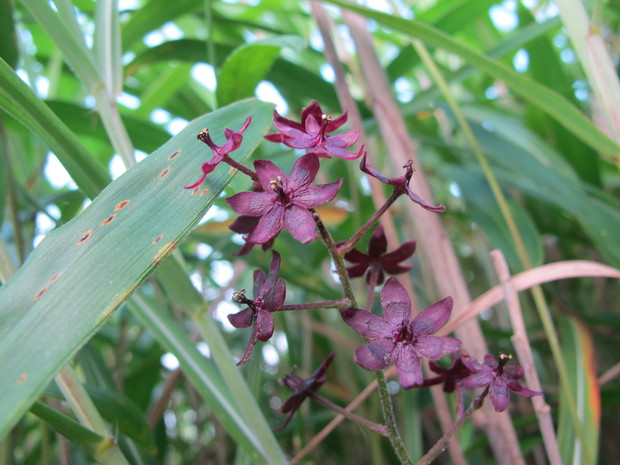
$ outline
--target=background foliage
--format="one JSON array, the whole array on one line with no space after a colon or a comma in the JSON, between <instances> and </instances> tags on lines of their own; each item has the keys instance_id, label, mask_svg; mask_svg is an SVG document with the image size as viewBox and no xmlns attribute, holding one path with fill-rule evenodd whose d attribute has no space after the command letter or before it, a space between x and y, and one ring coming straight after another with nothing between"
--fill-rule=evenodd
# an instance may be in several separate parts
<instances>
[{"instance_id":1,"label":"background foliage","mask_svg":"<svg viewBox=\"0 0 620 465\"><path fill-rule=\"evenodd\" d=\"M246 181L222 168L215 172L208 196L193 195L180 187L194 181L208 152L193 138L198 128L208 126L220 144L224 127L238 129L248 113L255 116L238 159L269 158L288 171L296 157L260 140L268 130L271 106L248 97L272 101L291 118L314 98L333 115L342 111L333 68L309 3L278 0L235 1L87 1L0 0L0 241L0 363L3 367L0 464L23 463L138 463L285 463L334 417L332 413L308 404L288 429L274 436L270 430L284 420L277 410L288 394L276 381L294 365L307 375L334 349L337 355L322 394L346 406L373 378L352 362L351 351L359 342L333 310L276 316L275 338L256 349L253 362L239 369L233 365L247 344L247 331L232 331L224 315L236 310L230 302L231 289L250 288L253 268L267 269L270 256L256 249L242 261L232 257L241 242L227 228L234 217L221 196L249 188ZM418 170L429 178L436 201L449 207L441 217L471 295L476 297L498 283L488 251L502 249L514 274L534 266L562 260L588 259L620 268L619 129L617 114L620 9L615 2L581 1L378 1L357 10L369 20L367 26L419 159ZM608 463L618 452L618 299L617 281L585 278L548 284L543 288L564 357L553 357L548 330L538 315L539 298L524 292L521 302L536 366L555 419L564 463ZM345 79L359 109L373 163L384 172L397 174L364 70L342 15L343 0L326 5ZM283 258L281 274L288 284L287 303L341 298L323 244L300 245L285 233L275 243ZM332 159L320 182L345 178L339 201L320 211L337 240L346 240L374 210L373 195L356 164ZM345 421L308 455L314 463L393 463L388 443ZM440 435L435 404L427 391L400 391L395 400L403 435L412 457L420 457ZM135 221L80 256L71 251L96 217L101 222L126 194L148 198L148 209L134 211ZM546 463L531 403L517 402L512 419L527 463ZM503 304L483 313L480 324L491 351L512 350L510 324ZM426 255L417 253L410 276L420 308L440 297ZM468 463L495 463L489 442L470 422L459 432L459 442ZM52 301L29 303L67 262L80 266ZM393 216L399 242L412 238L415 226L406 214L411 205L400 201ZM156 183L178 146L183 153L163 188ZM379 408L373 395L355 411L379 420ZM168 235L160 256L148 249L160 230ZM578 34L584 21L591 31L587 41ZM559 388L564 372L574 392ZM127 259L99 267L114 255ZM506 221L506 208L515 221L516 231ZM345 446L363 441L369 449ZM581 419L581 434L571 411Z\"/></svg>"}]
</instances>

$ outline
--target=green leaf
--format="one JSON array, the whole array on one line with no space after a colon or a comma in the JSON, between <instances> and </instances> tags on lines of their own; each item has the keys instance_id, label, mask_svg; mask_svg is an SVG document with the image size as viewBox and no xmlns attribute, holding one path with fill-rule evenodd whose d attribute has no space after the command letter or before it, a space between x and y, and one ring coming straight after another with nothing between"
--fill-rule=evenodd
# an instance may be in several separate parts
<instances>
[{"instance_id":1,"label":"green leaf","mask_svg":"<svg viewBox=\"0 0 620 465\"><path fill-rule=\"evenodd\" d=\"M257 85L267 74L283 46L291 46L295 49L299 49L305 44L301 38L294 36L281 36L276 38L241 46L234 50L224 63L218 78L218 84L216 93L218 105L224 105L239 99L252 96Z\"/></svg>"},{"instance_id":2,"label":"green leaf","mask_svg":"<svg viewBox=\"0 0 620 465\"><path fill-rule=\"evenodd\" d=\"M620 147L595 127L593 123L580 112L577 108L556 92L543 86L503 64L486 56L429 25L416 20L405 19L355 5L343 0L327 0L327 2L356 12L368 18L374 19L380 24L393 30L410 35L436 47L442 48L459 56L482 71L496 78L502 80L517 94L534 105L539 107L545 112L571 131L579 138L610 160L616 162L617 156L620 152Z\"/></svg>"},{"instance_id":3,"label":"green leaf","mask_svg":"<svg viewBox=\"0 0 620 465\"><path fill-rule=\"evenodd\" d=\"M4 361L0 389L5 394L0 399L0 437L4 436L30 406L56 373L94 333L159 263L163 261L190 232L233 176L227 166L220 166L200 187L190 191L182 187L194 182L200 174L200 164L211 156L210 151L194 137L202 129L208 126L217 143L223 143L223 132L226 127L238 129L248 115L253 115L253 122L245 133L243 145L233 156L241 162L247 159L271 125L272 105L252 100L237 103L194 120L181 132L106 188L78 217L47 236L33 252L11 280L0 289L0 360Z\"/></svg>"},{"instance_id":4,"label":"green leaf","mask_svg":"<svg viewBox=\"0 0 620 465\"><path fill-rule=\"evenodd\" d=\"M0 58L7 62L11 68L16 68L19 57L15 25L13 17L13 13L14 9L12 0L0 0Z\"/></svg>"},{"instance_id":5,"label":"green leaf","mask_svg":"<svg viewBox=\"0 0 620 465\"><path fill-rule=\"evenodd\" d=\"M601 402L596 370L596 358L594 344L591 333L583 323L573 317L568 317L561 320L564 359L568 369L568 373L573 390L574 399L570 399L560 396L560 400L558 424L558 439L562 458L564 463L597 463L601 410ZM572 402L577 406L579 417L582 423L582 428L588 445L588 449L593 457L582 457L583 450L576 435L572 420L565 405L567 401Z\"/></svg>"},{"instance_id":6,"label":"green leaf","mask_svg":"<svg viewBox=\"0 0 620 465\"><path fill-rule=\"evenodd\" d=\"M109 182L109 176L103 166L96 161L70 130L66 126L34 93L13 71L4 61L0 59L0 107L35 133L44 141L55 154L70 174L80 189L90 198L94 198Z\"/></svg>"}]
</instances>

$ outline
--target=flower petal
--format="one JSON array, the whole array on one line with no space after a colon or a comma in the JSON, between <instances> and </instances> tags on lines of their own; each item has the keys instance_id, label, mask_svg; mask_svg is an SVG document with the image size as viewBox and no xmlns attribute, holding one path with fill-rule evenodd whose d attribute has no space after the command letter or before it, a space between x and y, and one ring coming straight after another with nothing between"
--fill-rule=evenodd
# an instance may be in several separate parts
<instances>
[{"instance_id":1,"label":"flower petal","mask_svg":"<svg viewBox=\"0 0 620 465\"><path fill-rule=\"evenodd\" d=\"M258 310L256 314L254 325L254 329L256 334L257 339L264 342L270 339L273 333L274 328L273 317L271 313L265 310Z\"/></svg>"},{"instance_id":2,"label":"flower petal","mask_svg":"<svg viewBox=\"0 0 620 465\"><path fill-rule=\"evenodd\" d=\"M298 206L305 208L314 208L330 201L336 196L342 184L342 179L339 179L337 182L319 185L308 185L300 188L291 194L291 201Z\"/></svg>"},{"instance_id":3,"label":"flower petal","mask_svg":"<svg viewBox=\"0 0 620 465\"><path fill-rule=\"evenodd\" d=\"M319 169L320 165L318 157L314 154L307 154L298 159L291 170L288 180L287 189L292 192L297 191L300 187L311 184L314 180Z\"/></svg>"},{"instance_id":4,"label":"flower petal","mask_svg":"<svg viewBox=\"0 0 620 465\"><path fill-rule=\"evenodd\" d=\"M399 323L403 321L411 318L411 305L409 297L403 286L394 278L389 278L382 289L381 294L381 302L384 314L386 318L393 322Z\"/></svg>"},{"instance_id":5,"label":"flower petal","mask_svg":"<svg viewBox=\"0 0 620 465\"><path fill-rule=\"evenodd\" d=\"M415 336L433 334L439 330L448 320L452 311L453 301L451 297L446 297L446 298L433 304L425 309L419 314L417 316L412 323L412 329Z\"/></svg>"},{"instance_id":6,"label":"flower petal","mask_svg":"<svg viewBox=\"0 0 620 465\"><path fill-rule=\"evenodd\" d=\"M274 194L267 192L240 192L226 199L227 202L235 212L249 216L261 216L265 214L274 207Z\"/></svg>"},{"instance_id":7,"label":"flower petal","mask_svg":"<svg viewBox=\"0 0 620 465\"><path fill-rule=\"evenodd\" d=\"M262 297L263 293L262 291L265 286L266 278L267 280L265 273L261 270L255 270L253 274L253 297L255 298Z\"/></svg>"},{"instance_id":8,"label":"flower petal","mask_svg":"<svg viewBox=\"0 0 620 465\"><path fill-rule=\"evenodd\" d=\"M269 273L267 278L263 292L261 294L263 295L273 288L274 288L278 279L279 269L280 271L281 258L280 254L274 250L272 253L272 259L270 265Z\"/></svg>"},{"instance_id":9,"label":"flower petal","mask_svg":"<svg viewBox=\"0 0 620 465\"><path fill-rule=\"evenodd\" d=\"M371 257L355 248L348 252L344 255L344 259L352 263L358 263L368 265Z\"/></svg>"},{"instance_id":10,"label":"flower petal","mask_svg":"<svg viewBox=\"0 0 620 465\"><path fill-rule=\"evenodd\" d=\"M494 408L496 412L502 412L506 410L509 406L510 402L509 393L508 387L504 381L500 379L496 379L491 383L489 391L489 395L491 399Z\"/></svg>"},{"instance_id":11,"label":"flower petal","mask_svg":"<svg viewBox=\"0 0 620 465\"><path fill-rule=\"evenodd\" d=\"M345 132L335 135L326 137L327 142L331 146L343 148L349 147L356 143L359 137L359 131L354 130L352 131Z\"/></svg>"},{"instance_id":12,"label":"flower petal","mask_svg":"<svg viewBox=\"0 0 620 465\"><path fill-rule=\"evenodd\" d=\"M284 218L284 208L280 205L274 205L271 210L261 217L257 226L247 239L247 241L259 244L267 242L276 236L282 229Z\"/></svg>"},{"instance_id":13,"label":"flower petal","mask_svg":"<svg viewBox=\"0 0 620 465\"><path fill-rule=\"evenodd\" d=\"M393 327L388 321L373 314L365 310L349 307L340 310L340 313L345 323L351 327L362 336L367 339L375 339L391 337Z\"/></svg>"},{"instance_id":14,"label":"flower petal","mask_svg":"<svg viewBox=\"0 0 620 465\"><path fill-rule=\"evenodd\" d=\"M415 251L416 247L416 241L409 241L404 243L399 247L393 251L382 256L381 260L384 265L384 270L385 268L387 272L387 268L388 264L396 264L403 261L412 256Z\"/></svg>"},{"instance_id":15,"label":"flower petal","mask_svg":"<svg viewBox=\"0 0 620 465\"><path fill-rule=\"evenodd\" d=\"M284 228L290 231L295 239L303 243L311 242L315 237L315 233L316 225L312 215L307 209L294 205L292 205L284 210Z\"/></svg>"},{"instance_id":16,"label":"flower petal","mask_svg":"<svg viewBox=\"0 0 620 465\"><path fill-rule=\"evenodd\" d=\"M383 226L379 225L373 233L369 242L369 256L373 258L378 258L386 252L387 248L387 240L384 231Z\"/></svg>"},{"instance_id":17,"label":"flower petal","mask_svg":"<svg viewBox=\"0 0 620 465\"><path fill-rule=\"evenodd\" d=\"M489 386L495 377L491 371L485 371L473 374L463 379L457 383L460 386L466 388L473 389L481 387L485 387Z\"/></svg>"},{"instance_id":18,"label":"flower petal","mask_svg":"<svg viewBox=\"0 0 620 465\"><path fill-rule=\"evenodd\" d=\"M355 361L363 368L373 371L380 370L387 367L392 362L392 353L394 349L394 345L390 339L380 339L358 348L355 353Z\"/></svg>"},{"instance_id":19,"label":"flower petal","mask_svg":"<svg viewBox=\"0 0 620 465\"><path fill-rule=\"evenodd\" d=\"M346 268L347 270L348 276L351 278L355 278L360 277L364 275L368 269L368 265L364 263L360 263Z\"/></svg>"},{"instance_id":20,"label":"flower petal","mask_svg":"<svg viewBox=\"0 0 620 465\"><path fill-rule=\"evenodd\" d=\"M446 208L444 205L434 206L424 201L421 197L411 190L411 189L407 184L406 188L406 192L410 199L421 206L427 210L435 213L439 213L444 212Z\"/></svg>"},{"instance_id":21,"label":"flower petal","mask_svg":"<svg viewBox=\"0 0 620 465\"><path fill-rule=\"evenodd\" d=\"M453 338L424 335L420 335L415 338L415 350L422 356L434 360L439 358L446 354L455 352L459 349L461 342Z\"/></svg>"},{"instance_id":22,"label":"flower petal","mask_svg":"<svg viewBox=\"0 0 620 465\"><path fill-rule=\"evenodd\" d=\"M245 234L250 233L254 230L257 225L259 221L259 217L250 216L246 215L242 215L237 217L229 227L232 231L241 234Z\"/></svg>"},{"instance_id":23,"label":"flower petal","mask_svg":"<svg viewBox=\"0 0 620 465\"><path fill-rule=\"evenodd\" d=\"M396 349L395 357L395 364L399 381L402 387L406 389L423 383L423 375L420 358L410 346L399 344Z\"/></svg>"},{"instance_id":24,"label":"flower petal","mask_svg":"<svg viewBox=\"0 0 620 465\"><path fill-rule=\"evenodd\" d=\"M236 328L245 328L251 326L253 319L254 313L249 307L235 314L229 314L227 317L230 323Z\"/></svg>"},{"instance_id":25,"label":"flower petal","mask_svg":"<svg viewBox=\"0 0 620 465\"><path fill-rule=\"evenodd\" d=\"M266 192L273 192L273 188L271 187L271 183L279 178L284 185L287 176L272 162L267 160L256 160L254 165L259 182L262 188Z\"/></svg>"},{"instance_id":26,"label":"flower petal","mask_svg":"<svg viewBox=\"0 0 620 465\"><path fill-rule=\"evenodd\" d=\"M280 309L284 302L286 294L286 285L284 280L280 280L274 287L267 292L264 298L264 302L263 307L270 312L274 312Z\"/></svg>"}]
</instances>

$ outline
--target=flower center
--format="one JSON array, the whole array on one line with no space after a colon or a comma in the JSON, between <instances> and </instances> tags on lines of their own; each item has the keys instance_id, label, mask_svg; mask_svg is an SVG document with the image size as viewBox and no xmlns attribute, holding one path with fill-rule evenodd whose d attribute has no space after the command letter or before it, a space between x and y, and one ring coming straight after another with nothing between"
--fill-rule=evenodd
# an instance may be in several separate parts
<instances>
[{"instance_id":1,"label":"flower center","mask_svg":"<svg viewBox=\"0 0 620 465\"><path fill-rule=\"evenodd\" d=\"M410 344L414 342L414 335L412 330L411 325L409 320L405 320L392 332L392 339L394 344L402 343L406 344Z\"/></svg>"},{"instance_id":2,"label":"flower center","mask_svg":"<svg viewBox=\"0 0 620 465\"><path fill-rule=\"evenodd\" d=\"M283 187L282 180L282 176L277 176L269 181L269 185L272 190L278 195L278 199L285 205L290 203L290 199L288 195L285 191Z\"/></svg>"}]
</instances>

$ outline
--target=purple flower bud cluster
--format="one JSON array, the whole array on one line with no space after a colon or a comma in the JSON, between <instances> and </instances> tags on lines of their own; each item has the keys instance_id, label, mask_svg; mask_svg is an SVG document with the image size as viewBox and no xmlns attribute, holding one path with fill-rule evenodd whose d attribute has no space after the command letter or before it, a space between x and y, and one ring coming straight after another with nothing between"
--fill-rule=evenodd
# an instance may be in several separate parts
<instances>
[{"instance_id":1,"label":"purple flower bud cluster","mask_svg":"<svg viewBox=\"0 0 620 465\"><path fill-rule=\"evenodd\" d=\"M284 118L274 110L274 126L278 132L265 136L267 140L305 151L287 175L270 160L255 160L252 170L237 163L228 155L242 146L243 134L252 120L250 115L238 131L225 129L225 144L217 146L206 128L196 136L212 150L213 158L201 165L202 173L198 181L184 188L195 189L223 161L252 178L252 190L237 193L226 199L232 210L240 214L229 228L245 236L246 243L235 255L246 255L257 244L264 250L271 248L282 230L287 230L299 243L306 244L321 236L334 261L342 264L339 271L341 281L364 276L369 289L366 308L357 308L356 298L343 287L346 303L338 307L343 321L365 339L366 343L354 352L354 361L365 370L376 371L395 365L398 380L404 389L442 383L445 392L457 392L458 410L462 412L462 388L482 388L480 403L488 394L497 412L508 409L510 391L529 398L541 394L521 385L518 380L523 377L523 368L517 365L505 366L510 357L502 353L498 362L488 354L482 364L460 350L461 342L454 338L434 335L449 320L453 305L452 297L447 297L431 305L418 314L413 316L408 291L393 276L385 281L385 275L396 275L408 272L413 266L405 261L415 253L416 242L411 240L388 252L387 240L382 225L375 227L365 253L354 247L365 232L373 228L383 214L399 196L403 195L430 212L442 213L446 206L429 204L409 187L413 172L412 162L405 164L403 176L391 179L369 165L363 145L356 153L345 150L358 142L359 130L330 135L347 123L347 112L333 119L324 113L315 100L302 110L300 122ZM342 179L326 184L314 184L323 158L333 158L353 160L361 157L360 171L393 188L391 198L346 242L334 243L315 209L333 200L342 186ZM252 328L248 345L237 366L248 362L256 344L270 339L274 331L274 312L288 310L312 309L333 306L314 303L285 305L286 283L278 277L282 257L274 249L268 274L259 269L254 272L252 297L243 290L233 292L233 301L246 307L227 318L235 328ZM305 379L289 373L281 381L294 392L280 410L288 415L284 428L307 396L317 400L316 390L327 381L326 372L333 359L332 353L310 378ZM382 317L371 312L374 289L385 282L380 293ZM438 375L424 380L422 359L430 360L430 368ZM434 362L449 353L452 357L452 365L446 368ZM368 426L375 431L382 431L383 425ZM343 259L352 264L346 268Z\"/></svg>"}]
</instances>

